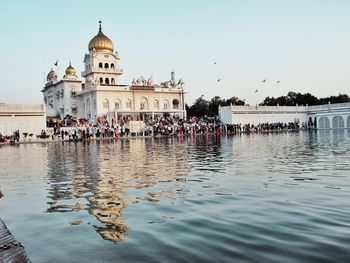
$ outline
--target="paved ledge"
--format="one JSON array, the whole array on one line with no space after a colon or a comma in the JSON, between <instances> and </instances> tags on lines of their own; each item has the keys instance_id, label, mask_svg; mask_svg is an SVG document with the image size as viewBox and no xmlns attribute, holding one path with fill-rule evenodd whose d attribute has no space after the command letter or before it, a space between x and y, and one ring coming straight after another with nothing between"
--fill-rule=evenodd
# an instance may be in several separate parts
<instances>
[{"instance_id":1,"label":"paved ledge","mask_svg":"<svg viewBox=\"0 0 350 263\"><path fill-rule=\"evenodd\" d=\"M25 250L22 244L15 240L15 239L10 232L2 220L0 218L0 262L3 263L29 263L31 262L26 254Z\"/></svg>"},{"instance_id":2,"label":"paved ledge","mask_svg":"<svg viewBox=\"0 0 350 263\"><path fill-rule=\"evenodd\" d=\"M138 136L130 136L106 137L102 137L87 139L73 140L63 139L65 140L59 139L44 139L22 140L18 141L20 142L10 143L11 142L4 143L0 143L0 146L5 145L33 144L48 143L76 142L81 142L81 141L85 142L104 141L114 141L132 139L139 139L152 138L157 139L161 138L178 137L188 137L211 136L231 136L243 134L257 134L280 133L297 132L314 131L318 130L313 128L308 130L304 129L290 129L274 130L252 131L243 131L227 132L223 132L219 134L213 133L209 133L181 134L160 135Z\"/></svg>"}]
</instances>

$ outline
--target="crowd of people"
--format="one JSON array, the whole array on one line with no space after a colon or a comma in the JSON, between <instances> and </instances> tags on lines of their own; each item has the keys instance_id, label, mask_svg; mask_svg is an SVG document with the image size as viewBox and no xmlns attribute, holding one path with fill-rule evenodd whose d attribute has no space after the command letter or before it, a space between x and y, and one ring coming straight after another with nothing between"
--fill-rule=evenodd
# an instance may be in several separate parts
<instances>
[{"instance_id":1,"label":"crowd of people","mask_svg":"<svg viewBox=\"0 0 350 263\"><path fill-rule=\"evenodd\" d=\"M256 125L252 124L246 124L242 126L241 124L233 125L226 125L226 129L231 133L244 132L262 132L279 131L293 130L297 130L301 129L299 123L290 122L288 123L283 123L279 122L275 123L270 123L266 122L268 123L260 123Z\"/></svg>"},{"instance_id":2,"label":"crowd of people","mask_svg":"<svg viewBox=\"0 0 350 263\"><path fill-rule=\"evenodd\" d=\"M133 136L161 136L184 135L213 134L225 134L252 133L308 129L314 127L312 122L299 123L295 122L283 123L279 122L273 123L247 124L236 124L230 125L221 123L218 117L203 117L199 118L195 117L184 119L174 116L169 115L165 116L157 116L153 118L150 117L146 119L138 118L134 119L130 116L123 116L116 122L113 118L110 124L105 116L97 118L95 122L91 123L84 119L75 120L69 116L62 120L54 118L48 119L47 124L50 131L43 130L36 137L40 139L65 140L71 140L75 141L79 140L97 138L107 138ZM13 135L9 137L0 135L0 142L5 142L10 139L15 142L20 140L20 133L17 129ZM138 126L138 130L132 129L132 122L143 123Z\"/></svg>"},{"instance_id":3,"label":"crowd of people","mask_svg":"<svg viewBox=\"0 0 350 263\"><path fill-rule=\"evenodd\" d=\"M184 135L213 134L229 134L263 132L295 130L310 128L306 123L301 125L295 122L283 123L279 122L275 123L247 124L233 124L235 125L222 124L217 117L206 117L198 118L194 117L187 119L182 119L178 117L170 116L166 116L151 118L144 120L136 119L143 123L142 130L136 131L130 129L130 123L134 120L130 116L126 116L115 122L109 123L106 118L102 117L97 119L96 123L90 123L85 120L79 120L76 126L63 130L64 127L54 127L54 136L58 136L62 139L76 140L94 138L120 137L131 136L161 136Z\"/></svg>"}]
</instances>

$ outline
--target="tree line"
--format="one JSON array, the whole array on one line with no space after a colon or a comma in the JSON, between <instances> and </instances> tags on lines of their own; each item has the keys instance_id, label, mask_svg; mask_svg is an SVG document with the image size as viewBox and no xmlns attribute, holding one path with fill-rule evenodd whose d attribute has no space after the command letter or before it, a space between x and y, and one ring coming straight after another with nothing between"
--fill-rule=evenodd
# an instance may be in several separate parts
<instances>
[{"instance_id":1,"label":"tree line","mask_svg":"<svg viewBox=\"0 0 350 263\"><path fill-rule=\"evenodd\" d=\"M334 104L335 103L350 102L350 97L346 94L340 94L337 96L332 96L321 98L319 98L309 93L302 94L291 91L285 96L281 96L276 98L272 97L267 97L258 105L275 106L279 105L282 106L308 105L310 106L330 103ZM218 115L218 106L241 105L245 105L245 100L236 97L232 97L228 99L223 99L218 96L214 96L211 100L206 100L202 94L191 106L186 105L187 116L194 117L192 116L199 117L207 116L212 117Z\"/></svg>"},{"instance_id":2,"label":"tree line","mask_svg":"<svg viewBox=\"0 0 350 263\"><path fill-rule=\"evenodd\" d=\"M275 106L279 105L283 106L308 105L310 105L308 106L326 104L330 103L332 104L337 103L350 102L350 97L346 94L340 94L340 92L338 96L331 96L322 98L318 98L312 94L308 93L303 94L290 91L286 96L281 96L276 98L272 97L266 97L263 102L258 105Z\"/></svg>"}]
</instances>

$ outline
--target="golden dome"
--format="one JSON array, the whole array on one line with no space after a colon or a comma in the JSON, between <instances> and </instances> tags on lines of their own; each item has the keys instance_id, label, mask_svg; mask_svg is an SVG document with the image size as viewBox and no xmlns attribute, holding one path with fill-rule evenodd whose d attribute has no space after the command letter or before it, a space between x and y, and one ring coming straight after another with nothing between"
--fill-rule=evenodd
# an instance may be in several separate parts
<instances>
[{"instance_id":1,"label":"golden dome","mask_svg":"<svg viewBox=\"0 0 350 263\"><path fill-rule=\"evenodd\" d=\"M74 67L71 66L71 63L70 63L65 72L67 76L68 75L71 75L75 76L76 75L76 71Z\"/></svg>"},{"instance_id":2,"label":"golden dome","mask_svg":"<svg viewBox=\"0 0 350 263\"><path fill-rule=\"evenodd\" d=\"M101 21L99 21L100 25L98 34L90 40L88 48L90 52L91 51L94 49L97 51L113 52L114 50L113 44L111 40L106 36L103 34L101 26Z\"/></svg>"}]
</instances>

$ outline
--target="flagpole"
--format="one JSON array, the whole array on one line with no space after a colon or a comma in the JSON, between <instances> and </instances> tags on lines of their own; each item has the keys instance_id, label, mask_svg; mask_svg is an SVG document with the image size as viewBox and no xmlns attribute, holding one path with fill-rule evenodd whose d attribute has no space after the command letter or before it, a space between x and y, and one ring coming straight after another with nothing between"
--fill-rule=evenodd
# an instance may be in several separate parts
<instances>
[{"instance_id":1,"label":"flagpole","mask_svg":"<svg viewBox=\"0 0 350 263\"><path fill-rule=\"evenodd\" d=\"M55 62L56 68L57 76L59 76L59 71L58 64L58 60L56 60L56 64Z\"/></svg>"}]
</instances>

